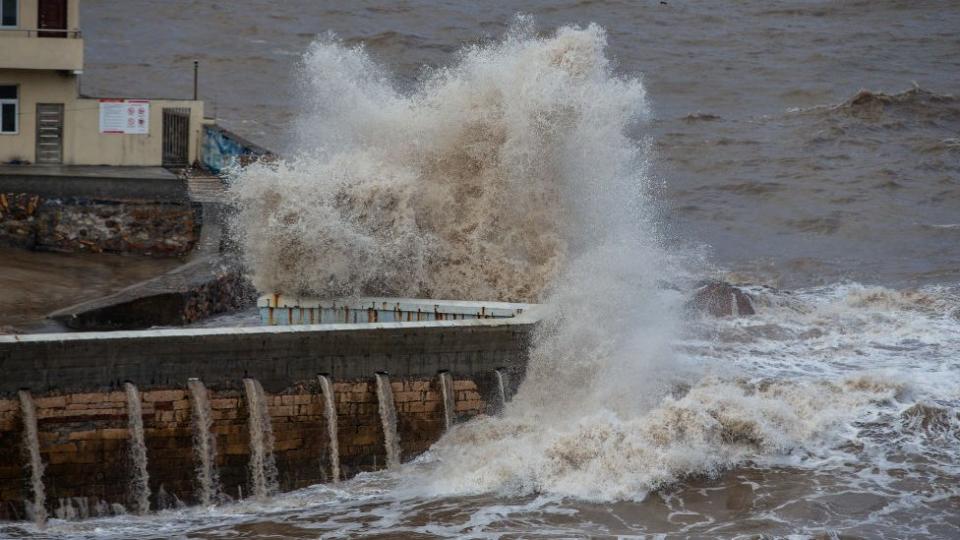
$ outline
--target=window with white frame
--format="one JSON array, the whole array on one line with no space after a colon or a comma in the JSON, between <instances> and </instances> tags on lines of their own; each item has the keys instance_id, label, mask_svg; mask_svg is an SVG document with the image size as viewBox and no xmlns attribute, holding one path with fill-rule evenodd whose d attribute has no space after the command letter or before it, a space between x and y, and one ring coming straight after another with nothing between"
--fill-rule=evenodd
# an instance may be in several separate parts
<instances>
[{"instance_id":1,"label":"window with white frame","mask_svg":"<svg viewBox=\"0 0 960 540\"><path fill-rule=\"evenodd\" d=\"M18 0L0 0L0 28L7 27L18 27Z\"/></svg>"},{"instance_id":2,"label":"window with white frame","mask_svg":"<svg viewBox=\"0 0 960 540\"><path fill-rule=\"evenodd\" d=\"M18 87L14 85L0 85L0 133L18 133Z\"/></svg>"}]
</instances>

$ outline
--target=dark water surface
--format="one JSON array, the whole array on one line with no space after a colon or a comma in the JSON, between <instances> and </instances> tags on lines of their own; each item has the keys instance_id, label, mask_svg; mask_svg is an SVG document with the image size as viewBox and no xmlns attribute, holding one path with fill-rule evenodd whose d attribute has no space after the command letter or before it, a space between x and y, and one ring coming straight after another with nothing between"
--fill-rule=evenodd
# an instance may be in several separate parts
<instances>
[{"instance_id":1,"label":"dark water surface","mask_svg":"<svg viewBox=\"0 0 960 540\"><path fill-rule=\"evenodd\" d=\"M610 53L620 73L643 78L652 110L652 124L641 128L655 149L655 173L662 181L666 221L678 237L709 246L713 261L752 280L792 288L847 279L902 287L960 279L960 88L960 9L955 3L932 1L607 2L595 1L505 2L340 2L240 0L225 2L177 0L88 0L83 3L83 26L88 40L83 90L98 95L190 96L192 59L201 61L201 95L223 124L272 149L289 152L298 146L289 127L302 109L296 74L300 55L316 36L331 31L350 44L363 44L379 63L411 85L423 68L450 65L460 46L500 37L518 13L530 13L544 32L565 24L599 23L609 34Z\"/></svg>"}]
</instances>

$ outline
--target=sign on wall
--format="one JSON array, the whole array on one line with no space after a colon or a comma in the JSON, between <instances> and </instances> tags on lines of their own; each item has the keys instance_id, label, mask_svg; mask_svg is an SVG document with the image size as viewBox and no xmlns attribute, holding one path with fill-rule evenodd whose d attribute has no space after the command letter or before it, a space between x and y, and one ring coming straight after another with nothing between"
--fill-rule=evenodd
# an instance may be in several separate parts
<instances>
[{"instance_id":1,"label":"sign on wall","mask_svg":"<svg viewBox=\"0 0 960 540\"><path fill-rule=\"evenodd\" d=\"M110 134L149 134L149 100L100 99L99 133Z\"/></svg>"}]
</instances>

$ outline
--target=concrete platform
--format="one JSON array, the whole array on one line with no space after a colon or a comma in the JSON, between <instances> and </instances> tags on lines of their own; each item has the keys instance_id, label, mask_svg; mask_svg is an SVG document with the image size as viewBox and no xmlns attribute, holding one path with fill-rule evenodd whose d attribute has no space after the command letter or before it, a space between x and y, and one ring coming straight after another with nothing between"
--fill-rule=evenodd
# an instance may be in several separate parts
<instances>
[{"instance_id":1,"label":"concrete platform","mask_svg":"<svg viewBox=\"0 0 960 540\"><path fill-rule=\"evenodd\" d=\"M31 193L46 197L83 197L106 200L120 200L129 199L182 202L189 199L186 183L172 172L162 167L85 166L71 165L0 165L0 192L15 193Z\"/></svg>"}]
</instances>

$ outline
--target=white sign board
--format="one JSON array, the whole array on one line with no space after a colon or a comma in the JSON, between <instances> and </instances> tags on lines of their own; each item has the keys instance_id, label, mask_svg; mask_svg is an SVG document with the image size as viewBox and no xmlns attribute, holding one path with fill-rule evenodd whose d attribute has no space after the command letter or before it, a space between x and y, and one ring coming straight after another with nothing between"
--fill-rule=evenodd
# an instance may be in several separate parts
<instances>
[{"instance_id":1,"label":"white sign board","mask_svg":"<svg viewBox=\"0 0 960 540\"><path fill-rule=\"evenodd\" d=\"M110 134L149 134L149 100L100 99L99 133Z\"/></svg>"}]
</instances>

